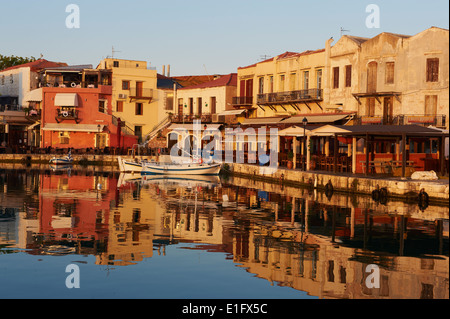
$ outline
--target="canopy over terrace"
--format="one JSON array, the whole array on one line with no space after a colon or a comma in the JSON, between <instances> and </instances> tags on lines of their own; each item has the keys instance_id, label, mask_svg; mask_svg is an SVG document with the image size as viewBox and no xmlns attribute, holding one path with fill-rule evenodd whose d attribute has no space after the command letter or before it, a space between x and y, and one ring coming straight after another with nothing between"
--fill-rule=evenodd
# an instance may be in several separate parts
<instances>
[{"instance_id":1,"label":"canopy over terrace","mask_svg":"<svg viewBox=\"0 0 450 319\"><path fill-rule=\"evenodd\" d=\"M357 142L363 147L364 159L361 164L365 175L374 170L373 163L385 161L396 162L401 170L401 177L405 177L407 167L416 168L420 170L426 170L425 162L427 158L437 160L439 164L439 170L442 175L446 174L445 155L445 138L449 136L448 132L444 132L436 129L415 125L355 125L351 126L336 126L335 139L335 150L338 146L338 141L343 141L349 145L350 139L353 147L352 158L353 167L352 172L357 172L356 154ZM436 145L437 153L435 154L431 151L433 142L434 141ZM424 152L427 142L430 146L430 153ZM417 146L418 143L423 143L425 146ZM389 151L395 146L395 152ZM337 129L345 130L338 133Z\"/></svg>"}]
</instances>

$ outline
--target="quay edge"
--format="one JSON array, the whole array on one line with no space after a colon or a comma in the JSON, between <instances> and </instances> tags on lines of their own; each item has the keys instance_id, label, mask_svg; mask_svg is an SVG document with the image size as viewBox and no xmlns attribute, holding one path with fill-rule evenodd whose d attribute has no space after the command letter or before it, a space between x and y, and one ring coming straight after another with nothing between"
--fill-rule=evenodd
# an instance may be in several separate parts
<instances>
[{"instance_id":1,"label":"quay edge","mask_svg":"<svg viewBox=\"0 0 450 319\"><path fill-rule=\"evenodd\" d=\"M416 180L396 178L384 178L369 176L346 174L334 174L323 172L307 172L296 170L279 168L271 170L267 167L262 167L257 165L247 164L228 163L229 173L234 176L294 187L311 187L326 191L331 188L326 184L330 183L334 192L354 194L371 195L374 190L386 188L388 192L388 197L394 198L407 201L416 201L421 190L424 189L429 197L429 202L436 204L447 206L449 205L449 179L432 181L426 180Z\"/></svg>"}]
</instances>

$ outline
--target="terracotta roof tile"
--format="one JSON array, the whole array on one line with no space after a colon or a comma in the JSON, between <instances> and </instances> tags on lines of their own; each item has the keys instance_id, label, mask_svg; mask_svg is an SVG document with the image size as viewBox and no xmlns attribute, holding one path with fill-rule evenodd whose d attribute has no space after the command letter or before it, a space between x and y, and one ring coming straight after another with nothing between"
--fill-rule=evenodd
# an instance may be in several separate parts
<instances>
[{"instance_id":1,"label":"terracotta roof tile","mask_svg":"<svg viewBox=\"0 0 450 319\"><path fill-rule=\"evenodd\" d=\"M199 84L186 87L185 87L180 90L187 89L191 89L208 88L212 87L229 86L237 86L237 73L230 73L232 74L225 75L215 80Z\"/></svg>"},{"instance_id":2,"label":"terracotta roof tile","mask_svg":"<svg viewBox=\"0 0 450 319\"><path fill-rule=\"evenodd\" d=\"M48 61L44 59L38 59L38 60L31 62L23 64L10 67L2 70L2 71L6 71L20 68L25 67L30 67L31 70L36 72L37 71L47 68L66 66L68 65L65 63Z\"/></svg>"}]
</instances>

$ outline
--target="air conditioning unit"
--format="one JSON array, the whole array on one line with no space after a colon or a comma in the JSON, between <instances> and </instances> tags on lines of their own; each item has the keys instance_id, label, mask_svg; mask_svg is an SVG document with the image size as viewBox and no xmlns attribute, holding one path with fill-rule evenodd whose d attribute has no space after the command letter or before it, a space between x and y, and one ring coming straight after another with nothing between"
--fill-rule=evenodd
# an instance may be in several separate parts
<instances>
[{"instance_id":1,"label":"air conditioning unit","mask_svg":"<svg viewBox=\"0 0 450 319\"><path fill-rule=\"evenodd\" d=\"M120 99L126 99L127 97L127 95L125 94L119 94L118 97Z\"/></svg>"}]
</instances>

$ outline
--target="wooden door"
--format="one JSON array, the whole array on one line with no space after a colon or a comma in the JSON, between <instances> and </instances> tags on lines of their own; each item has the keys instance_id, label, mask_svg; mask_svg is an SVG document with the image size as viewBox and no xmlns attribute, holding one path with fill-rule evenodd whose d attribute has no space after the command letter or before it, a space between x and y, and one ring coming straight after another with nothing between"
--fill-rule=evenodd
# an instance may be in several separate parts
<instances>
[{"instance_id":1,"label":"wooden door","mask_svg":"<svg viewBox=\"0 0 450 319\"><path fill-rule=\"evenodd\" d=\"M143 95L143 82L136 82L136 96L138 97L142 97Z\"/></svg>"},{"instance_id":2,"label":"wooden door","mask_svg":"<svg viewBox=\"0 0 450 319\"><path fill-rule=\"evenodd\" d=\"M377 91L377 62L373 61L368 64L367 77L367 93L373 93Z\"/></svg>"}]
</instances>

